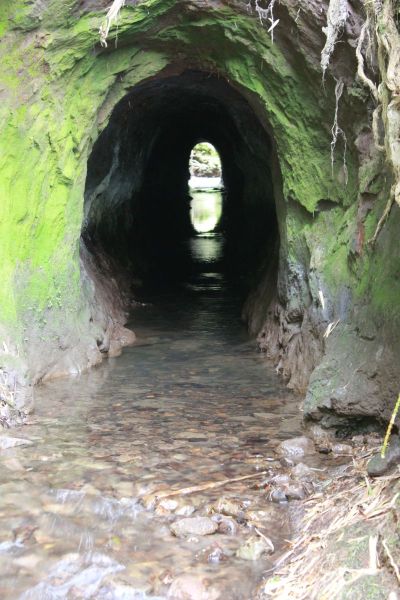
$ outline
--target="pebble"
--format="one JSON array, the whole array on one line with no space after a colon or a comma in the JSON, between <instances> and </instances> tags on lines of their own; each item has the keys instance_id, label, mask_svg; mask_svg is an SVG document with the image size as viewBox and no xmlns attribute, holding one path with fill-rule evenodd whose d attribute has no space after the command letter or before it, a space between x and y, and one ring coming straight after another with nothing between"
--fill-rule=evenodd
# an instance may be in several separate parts
<instances>
[{"instance_id":1,"label":"pebble","mask_svg":"<svg viewBox=\"0 0 400 600\"><path fill-rule=\"evenodd\" d=\"M289 484L291 480L290 475L286 474L278 474L276 475L270 479L270 482L276 485L284 485Z\"/></svg>"},{"instance_id":2,"label":"pebble","mask_svg":"<svg viewBox=\"0 0 400 600\"><path fill-rule=\"evenodd\" d=\"M243 518L246 507L245 503L243 501L233 498L221 497L212 508L215 512L234 517L239 518Z\"/></svg>"},{"instance_id":3,"label":"pebble","mask_svg":"<svg viewBox=\"0 0 400 600\"><path fill-rule=\"evenodd\" d=\"M314 444L311 439L304 436L300 437L294 438L281 442L277 448L278 452L286 456L293 457L300 457L311 454L315 453L315 448Z\"/></svg>"},{"instance_id":4,"label":"pebble","mask_svg":"<svg viewBox=\"0 0 400 600\"><path fill-rule=\"evenodd\" d=\"M318 451L324 453L329 453L331 446L331 435L324 429L319 425L313 425L309 430L310 435L313 440Z\"/></svg>"},{"instance_id":5,"label":"pebble","mask_svg":"<svg viewBox=\"0 0 400 600\"><path fill-rule=\"evenodd\" d=\"M258 525L264 525L268 524L273 525L280 521L282 517L282 510L272 504L270 504L263 509L255 509L246 511L245 516L246 521L253 523L257 526Z\"/></svg>"},{"instance_id":6,"label":"pebble","mask_svg":"<svg viewBox=\"0 0 400 600\"><path fill-rule=\"evenodd\" d=\"M179 505L177 500L165 498L165 499L160 500L158 506L166 510L167 511L175 511L178 506Z\"/></svg>"},{"instance_id":7,"label":"pebble","mask_svg":"<svg viewBox=\"0 0 400 600\"><path fill-rule=\"evenodd\" d=\"M219 563L228 559L227 555L224 552L222 548L217 545L215 545L208 554L207 558L208 562L213 563Z\"/></svg>"},{"instance_id":8,"label":"pebble","mask_svg":"<svg viewBox=\"0 0 400 600\"><path fill-rule=\"evenodd\" d=\"M298 479L304 481L314 481L317 477L316 472L309 467L303 463L299 463L290 470L294 479Z\"/></svg>"},{"instance_id":9,"label":"pebble","mask_svg":"<svg viewBox=\"0 0 400 600\"><path fill-rule=\"evenodd\" d=\"M270 499L274 502L279 503L283 502L287 502L287 500L285 491L281 488L276 488L271 492L270 496Z\"/></svg>"},{"instance_id":10,"label":"pebble","mask_svg":"<svg viewBox=\"0 0 400 600\"><path fill-rule=\"evenodd\" d=\"M351 445L342 443L336 443L331 446L331 450L333 454L340 455L351 456L353 453L353 449Z\"/></svg>"},{"instance_id":11,"label":"pebble","mask_svg":"<svg viewBox=\"0 0 400 600\"><path fill-rule=\"evenodd\" d=\"M204 536L212 534L216 532L218 528L218 524L209 517L193 517L191 518L186 518L176 521L171 524L170 528L173 534L178 537L184 537L194 535Z\"/></svg>"},{"instance_id":12,"label":"pebble","mask_svg":"<svg viewBox=\"0 0 400 600\"><path fill-rule=\"evenodd\" d=\"M219 590L210 586L210 580L195 575L183 574L174 579L171 584L167 594L167 598L171 598L174 600L218 600L221 596Z\"/></svg>"},{"instance_id":13,"label":"pebble","mask_svg":"<svg viewBox=\"0 0 400 600\"><path fill-rule=\"evenodd\" d=\"M285 490L285 494L287 499L290 500L302 500L307 496L306 492L304 488L301 484L292 484L294 485L289 485Z\"/></svg>"},{"instance_id":14,"label":"pebble","mask_svg":"<svg viewBox=\"0 0 400 600\"><path fill-rule=\"evenodd\" d=\"M272 541L268 538L254 536L249 537L244 544L240 546L236 553L236 557L246 560L257 560L265 553L270 554L274 552L274 547Z\"/></svg>"},{"instance_id":15,"label":"pebble","mask_svg":"<svg viewBox=\"0 0 400 600\"><path fill-rule=\"evenodd\" d=\"M225 515L217 514L211 517L213 521L218 524L218 533L229 535L236 535L238 531L238 525L235 520L231 517Z\"/></svg>"},{"instance_id":16,"label":"pebble","mask_svg":"<svg viewBox=\"0 0 400 600\"><path fill-rule=\"evenodd\" d=\"M181 516L188 517L193 514L196 510L194 506L187 504L185 504L176 509L175 514Z\"/></svg>"},{"instance_id":17,"label":"pebble","mask_svg":"<svg viewBox=\"0 0 400 600\"><path fill-rule=\"evenodd\" d=\"M280 462L279 460L281 466L286 467L291 467L295 465L296 464L294 460L288 457L284 456L282 458L281 456Z\"/></svg>"}]
</instances>

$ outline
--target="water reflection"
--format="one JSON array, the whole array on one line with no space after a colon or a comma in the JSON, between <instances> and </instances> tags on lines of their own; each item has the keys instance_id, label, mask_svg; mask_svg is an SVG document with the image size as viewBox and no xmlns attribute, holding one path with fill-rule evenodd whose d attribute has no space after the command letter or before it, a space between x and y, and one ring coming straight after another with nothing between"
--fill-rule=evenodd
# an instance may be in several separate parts
<instances>
[{"instance_id":1,"label":"water reflection","mask_svg":"<svg viewBox=\"0 0 400 600\"><path fill-rule=\"evenodd\" d=\"M196 232L201 233L211 232L215 229L220 220L222 213L222 194L220 190L205 190L193 189L191 192L192 199L191 204L191 221Z\"/></svg>"}]
</instances>

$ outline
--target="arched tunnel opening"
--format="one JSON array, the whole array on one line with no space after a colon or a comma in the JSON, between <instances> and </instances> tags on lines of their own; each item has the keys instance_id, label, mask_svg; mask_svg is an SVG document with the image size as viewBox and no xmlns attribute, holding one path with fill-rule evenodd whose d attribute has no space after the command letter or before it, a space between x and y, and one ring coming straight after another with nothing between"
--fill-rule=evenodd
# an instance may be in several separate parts
<instances>
[{"instance_id":1,"label":"arched tunnel opening","mask_svg":"<svg viewBox=\"0 0 400 600\"><path fill-rule=\"evenodd\" d=\"M224 79L209 73L187 71L182 74L151 80L136 86L115 106L108 124L95 143L88 162L85 196L85 214L82 238L101 270L103 261L116 272L122 272L134 297L139 286L146 288L181 283L200 270L222 274L239 290L243 300L256 285L266 268L271 272L271 286L275 277L279 239L273 190L272 171L273 147L269 136L247 99ZM200 142L212 143L221 160L223 188L213 192L221 195L221 216L213 232L196 232L191 219L191 205L194 193L189 187L191 151Z\"/></svg>"}]
</instances>

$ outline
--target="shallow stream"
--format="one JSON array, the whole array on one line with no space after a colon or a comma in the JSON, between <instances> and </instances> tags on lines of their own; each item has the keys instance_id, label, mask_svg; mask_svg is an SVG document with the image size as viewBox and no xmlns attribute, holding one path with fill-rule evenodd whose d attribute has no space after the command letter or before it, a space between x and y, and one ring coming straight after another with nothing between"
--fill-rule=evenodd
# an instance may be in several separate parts
<instances>
[{"instance_id":1,"label":"shallow stream","mask_svg":"<svg viewBox=\"0 0 400 600\"><path fill-rule=\"evenodd\" d=\"M263 483L269 468L277 462L273 451L280 440L301 434L300 399L290 394L248 337L240 318L240 293L224 279L220 266L224 239L217 233L202 233L188 241L194 265L192 276L175 288L146 294L131 317L138 341L122 355L77 378L50 382L36 390L36 410L28 425L11 433L33 443L0 451L0 597L4 600L20 598L37 600L65 598L132 599L137 598L250 599L263 575L270 572L277 557L286 547L290 535L286 504L272 504ZM169 528L174 521L194 515L214 516L220 529L211 535L174 536ZM235 553L256 532L256 536L269 536L276 552L250 561ZM207 484L209 489L154 501L153 491L172 490ZM229 500L233 505L234 518L220 516L221 506ZM252 477L213 488L214 482L248 476Z\"/></svg>"}]
</instances>

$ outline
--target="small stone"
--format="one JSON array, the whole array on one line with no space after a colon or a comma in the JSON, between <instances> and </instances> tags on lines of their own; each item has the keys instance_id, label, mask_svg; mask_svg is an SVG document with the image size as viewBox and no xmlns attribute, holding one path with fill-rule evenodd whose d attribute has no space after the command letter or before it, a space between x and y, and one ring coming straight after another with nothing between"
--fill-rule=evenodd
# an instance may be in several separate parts
<instances>
[{"instance_id":1,"label":"small stone","mask_svg":"<svg viewBox=\"0 0 400 600\"><path fill-rule=\"evenodd\" d=\"M287 474L278 474L271 478L270 482L276 485L285 485L290 483L290 476Z\"/></svg>"},{"instance_id":2,"label":"small stone","mask_svg":"<svg viewBox=\"0 0 400 600\"><path fill-rule=\"evenodd\" d=\"M373 456L370 460L367 466L367 470L368 474L372 477L377 477L382 475L386 473L394 466L400 463L400 440L398 436L393 436L386 450L385 457L386 458L382 458L380 454Z\"/></svg>"},{"instance_id":3,"label":"small stone","mask_svg":"<svg viewBox=\"0 0 400 600\"><path fill-rule=\"evenodd\" d=\"M272 501L277 503L286 502L287 500L285 491L281 488L276 488L271 492L270 497Z\"/></svg>"},{"instance_id":4,"label":"small stone","mask_svg":"<svg viewBox=\"0 0 400 600\"><path fill-rule=\"evenodd\" d=\"M175 514L181 516L188 517L193 514L196 510L194 506L188 504L184 504L177 509L175 510Z\"/></svg>"},{"instance_id":5,"label":"small stone","mask_svg":"<svg viewBox=\"0 0 400 600\"><path fill-rule=\"evenodd\" d=\"M25 445L32 445L33 443L32 441L27 439L19 438L8 436L1 435L0 438L0 450L4 450L18 446Z\"/></svg>"},{"instance_id":6,"label":"small stone","mask_svg":"<svg viewBox=\"0 0 400 600\"><path fill-rule=\"evenodd\" d=\"M167 598L171 598L174 600L218 600L221 596L219 590L210 586L209 580L193 575L186 574L176 577L172 582L167 594Z\"/></svg>"},{"instance_id":7,"label":"small stone","mask_svg":"<svg viewBox=\"0 0 400 600\"><path fill-rule=\"evenodd\" d=\"M243 518L244 512L246 507L244 503L238 499L222 497L217 502L213 507L215 512L224 514L229 516L233 516L237 518Z\"/></svg>"},{"instance_id":8,"label":"small stone","mask_svg":"<svg viewBox=\"0 0 400 600\"><path fill-rule=\"evenodd\" d=\"M309 434L313 440L318 451L322 453L326 453L330 452L331 440L332 436L324 429L319 425L313 425L309 430Z\"/></svg>"},{"instance_id":9,"label":"small stone","mask_svg":"<svg viewBox=\"0 0 400 600\"><path fill-rule=\"evenodd\" d=\"M178 506L178 502L177 500L165 498L160 501L158 505L160 507L167 511L175 511Z\"/></svg>"},{"instance_id":10,"label":"small stone","mask_svg":"<svg viewBox=\"0 0 400 600\"><path fill-rule=\"evenodd\" d=\"M336 443L331 446L332 453L336 454L337 455L351 456L353 453L353 447L348 444L340 443Z\"/></svg>"},{"instance_id":11,"label":"small stone","mask_svg":"<svg viewBox=\"0 0 400 600\"><path fill-rule=\"evenodd\" d=\"M282 517L282 513L281 509L272 504L268 504L270 505L262 509L255 509L246 511L245 515L246 521L255 524L256 526L263 525L273 525L280 521Z\"/></svg>"},{"instance_id":12,"label":"small stone","mask_svg":"<svg viewBox=\"0 0 400 600\"><path fill-rule=\"evenodd\" d=\"M238 526L235 520L231 517L223 515L218 514L211 516L212 520L218 524L218 533L229 535L237 535Z\"/></svg>"},{"instance_id":13,"label":"small stone","mask_svg":"<svg viewBox=\"0 0 400 600\"><path fill-rule=\"evenodd\" d=\"M236 557L246 560L257 560L265 553L270 554L274 552L274 547L271 540L268 538L263 538L256 536L252 536L248 538L244 544L240 546L236 553Z\"/></svg>"},{"instance_id":14,"label":"small stone","mask_svg":"<svg viewBox=\"0 0 400 600\"><path fill-rule=\"evenodd\" d=\"M219 545L215 544L212 548L208 549L207 560L210 563L219 563L223 561L227 560L227 556Z\"/></svg>"},{"instance_id":15,"label":"small stone","mask_svg":"<svg viewBox=\"0 0 400 600\"><path fill-rule=\"evenodd\" d=\"M295 465L295 461L292 459L288 457L285 456L280 458L280 464L284 467L291 467Z\"/></svg>"},{"instance_id":16,"label":"small stone","mask_svg":"<svg viewBox=\"0 0 400 600\"><path fill-rule=\"evenodd\" d=\"M300 484L297 485L295 484L291 485L289 485L285 490L285 494L287 499L290 500L302 500L306 497L306 493L304 487Z\"/></svg>"},{"instance_id":17,"label":"small stone","mask_svg":"<svg viewBox=\"0 0 400 600\"><path fill-rule=\"evenodd\" d=\"M314 444L311 439L304 436L283 441L279 444L278 448L278 452L286 456L293 457L300 457L311 454L315 453L315 448Z\"/></svg>"},{"instance_id":18,"label":"small stone","mask_svg":"<svg viewBox=\"0 0 400 600\"><path fill-rule=\"evenodd\" d=\"M185 518L174 522L170 527L173 534L178 537L184 537L194 535L204 536L212 534L216 532L218 528L218 524L209 517L194 517L190 518Z\"/></svg>"},{"instance_id":19,"label":"small stone","mask_svg":"<svg viewBox=\"0 0 400 600\"><path fill-rule=\"evenodd\" d=\"M294 467L292 468L291 472L294 479L297 479L307 481L312 481L316 479L316 473L309 467L303 463L299 463Z\"/></svg>"}]
</instances>

